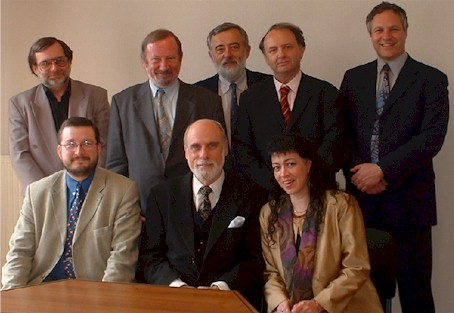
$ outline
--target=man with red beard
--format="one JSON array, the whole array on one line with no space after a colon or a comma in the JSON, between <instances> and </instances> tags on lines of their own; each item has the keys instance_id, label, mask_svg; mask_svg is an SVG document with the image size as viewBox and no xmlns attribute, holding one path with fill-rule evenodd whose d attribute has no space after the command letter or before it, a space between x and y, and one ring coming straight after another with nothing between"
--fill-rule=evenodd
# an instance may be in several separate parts
<instances>
[{"instance_id":1,"label":"man with red beard","mask_svg":"<svg viewBox=\"0 0 454 313\"><path fill-rule=\"evenodd\" d=\"M135 182L118 174L97 167L98 159L101 152L100 136L97 128L90 120L82 117L73 117L63 122L58 135L57 154L65 169L33 183L28 186L20 216L10 242L10 250L7 255L7 261L2 270L2 281L3 289L7 289L64 279L78 279L102 281L133 282L135 275L135 271L138 254L138 239L141 227L139 216L140 210L138 189Z\"/></svg>"},{"instance_id":2,"label":"man with red beard","mask_svg":"<svg viewBox=\"0 0 454 313\"><path fill-rule=\"evenodd\" d=\"M147 240L145 278L148 283L180 287L209 288L225 290L238 290L254 305L258 307L261 299L263 262L261 254L259 222L258 216L260 208L266 200L262 192L255 184L238 179L231 173L225 173L223 169L224 161L228 151L228 142L223 128L217 121L203 119L195 122L188 127L184 136L184 144L185 156L192 173L169 180L152 188L147 204L146 229Z\"/></svg>"},{"instance_id":3,"label":"man with red beard","mask_svg":"<svg viewBox=\"0 0 454 313\"><path fill-rule=\"evenodd\" d=\"M54 150L57 145L57 133L63 121L72 116L82 116L91 119L99 130L102 150L98 164L103 167L105 163L107 137L109 118L109 107L106 90L102 88L71 79L70 75L73 57L73 52L65 42L53 37L44 37L39 39L31 46L28 57L29 66L32 73L40 79L40 84L11 98L9 102L9 139L12 164L24 189L29 184L64 168L63 167Z\"/></svg>"}]
</instances>

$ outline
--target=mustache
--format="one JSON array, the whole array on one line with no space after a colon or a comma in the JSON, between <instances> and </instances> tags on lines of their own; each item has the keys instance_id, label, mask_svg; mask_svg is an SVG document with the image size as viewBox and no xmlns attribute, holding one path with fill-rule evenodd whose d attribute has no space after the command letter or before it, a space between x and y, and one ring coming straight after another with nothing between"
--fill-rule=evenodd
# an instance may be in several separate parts
<instances>
[{"instance_id":1,"label":"mustache","mask_svg":"<svg viewBox=\"0 0 454 313\"><path fill-rule=\"evenodd\" d=\"M75 156L77 157L73 157L72 160L73 161L86 160L90 160L90 158L86 156Z\"/></svg>"},{"instance_id":2,"label":"mustache","mask_svg":"<svg viewBox=\"0 0 454 313\"><path fill-rule=\"evenodd\" d=\"M195 164L198 166L212 165L215 163L212 161L204 160L206 161L200 161Z\"/></svg>"}]
</instances>

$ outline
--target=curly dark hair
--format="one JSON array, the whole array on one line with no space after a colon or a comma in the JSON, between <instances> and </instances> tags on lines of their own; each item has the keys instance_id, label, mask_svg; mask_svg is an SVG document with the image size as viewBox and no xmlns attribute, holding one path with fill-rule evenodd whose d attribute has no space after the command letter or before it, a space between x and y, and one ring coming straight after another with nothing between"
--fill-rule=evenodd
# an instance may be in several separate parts
<instances>
[{"instance_id":1,"label":"curly dark hair","mask_svg":"<svg viewBox=\"0 0 454 313\"><path fill-rule=\"evenodd\" d=\"M316 231L318 232L325 216L326 192L328 191L336 194L339 190L337 182L327 174L325 163L316 153L315 146L312 142L295 133L291 133L274 138L267 144L267 151L270 156L295 152L302 158L312 162L311 168L309 172L309 188L310 200L306 218L311 219L315 219ZM272 235L276 230L276 225L278 218L279 210L284 203L286 198L286 193L279 185L275 179L269 198L269 203L271 211L268 222L268 235L273 242Z\"/></svg>"}]
</instances>

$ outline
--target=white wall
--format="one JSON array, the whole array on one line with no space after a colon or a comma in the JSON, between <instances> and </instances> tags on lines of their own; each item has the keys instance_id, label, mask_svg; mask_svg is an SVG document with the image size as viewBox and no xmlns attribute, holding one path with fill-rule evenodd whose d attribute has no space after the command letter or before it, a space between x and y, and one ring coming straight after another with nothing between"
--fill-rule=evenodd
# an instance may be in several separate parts
<instances>
[{"instance_id":1,"label":"white wall","mask_svg":"<svg viewBox=\"0 0 454 313\"><path fill-rule=\"evenodd\" d=\"M156 28L168 28L176 33L182 41L184 54L181 78L190 84L213 73L213 67L208 57L205 41L207 33L212 27L225 21L235 22L243 26L249 33L252 49L248 64L251 69L269 72L258 48L259 41L271 24L283 21L293 22L301 27L305 34L307 47L303 62L303 70L309 74L329 81L338 86L346 69L375 58L365 26L365 18L370 9L380 1L358 0L292 1L286 0L55 0L1 0L1 83L0 87L1 131L0 155L8 155L7 132L7 101L9 97L36 84L37 80L29 71L26 59L30 45L38 38L44 36L55 36L66 41L75 52L71 77L105 87L111 95L133 84L145 81L146 77L139 63L140 43L147 33ZM413 57L439 68L454 80L454 66L452 60L454 26L452 20L454 9L454 1L423 0L397 2L407 10L410 25L406 48ZM454 280L454 248L451 229L454 223L454 214L450 207L449 197L453 192L452 178L454 173L450 160L454 160L454 141L451 124L443 151L436 158L437 187L439 223L434 229L434 267L433 282L437 312L450 313L454 305L451 284ZM454 89L450 86L451 95Z\"/></svg>"}]
</instances>

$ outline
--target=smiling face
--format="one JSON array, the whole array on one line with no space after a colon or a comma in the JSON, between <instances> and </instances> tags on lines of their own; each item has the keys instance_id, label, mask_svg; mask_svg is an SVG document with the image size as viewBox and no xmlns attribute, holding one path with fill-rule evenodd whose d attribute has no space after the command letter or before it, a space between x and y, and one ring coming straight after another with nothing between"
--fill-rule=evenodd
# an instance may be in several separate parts
<instances>
[{"instance_id":1,"label":"smiling face","mask_svg":"<svg viewBox=\"0 0 454 313\"><path fill-rule=\"evenodd\" d=\"M399 15L390 10L388 10L374 16L371 22L371 31L370 35L373 46L380 58L386 62L390 62L401 55L405 52L405 44L407 36L407 31L406 31Z\"/></svg>"},{"instance_id":2,"label":"smiling face","mask_svg":"<svg viewBox=\"0 0 454 313\"><path fill-rule=\"evenodd\" d=\"M190 126L186 132L184 142L185 157L186 157L188 164L195 177L204 185L210 185L221 176L225 158L228 152L228 142L221 126L220 126L211 120L203 119L195 122Z\"/></svg>"},{"instance_id":3,"label":"smiling face","mask_svg":"<svg viewBox=\"0 0 454 313\"><path fill-rule=\"evenodd\" d=\"M101 144L96 141L95 133L92 127L88 126L70 126L63 129L61 133L61 141L57 148L58 155L69 175L76 180L79 181L83 180L95 171L98 161L98 157L101 152ZM74 150L71 148L71 144L77 145Z\"/></svg>"},{"instance_id":4,"label":"smiling face","mask_svg":"<svg viewBox=\"0 0 454 313\"><path fill-rule=\"evenodd\" d=\"M142 60L142 64L147 73L148 77L155 86L163 88L168 86L177 79L180 71L182 61L182 57L179 52L178 45L174 37L169 36L161 40L147 44L143 59Z\"/></svg>"},{"instance_id":5,"label":"smiling face","mask_svg":"<svg viewBox=\"0 0 454 313\"><path fill-rule=\"evenodd\" d=\"M219 74L230 82L236 81L245 70L246 60L249 56L250 50L250 45L245 45L244 40L239 30L232 28L219 33L211 37L211 43L209 53L209 55Z\"/></svg>"},{"instance_id":6,"label":"smiling face","mask_svg":"<svg viewBox=\"0 0 454 313\"><path fill-rule=\"evenodd\" d=\"M292 196L302 196L309 195L309 173L312 163L310 160L304 159L296 152L292 151L293 152L279 153L274 153L271 157L271 161L274 174L274 177L282 189L288 194Z\"/></svg>"},{"instance_id":7,"label":"smiling face","mask_svg":"<svg viewBox=\"0 0 454 313\"><path fill-rule=\"evenodd\" d=\"M265 37L263 43L265 60L272 70L276 79L282 83L286 83L296 76L300 70L300 65L305 49L303 46L299 45L294 34L291 30L284 28L270 30Z\"/></svg>"}]
</instances>

